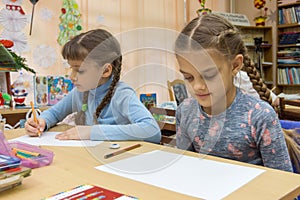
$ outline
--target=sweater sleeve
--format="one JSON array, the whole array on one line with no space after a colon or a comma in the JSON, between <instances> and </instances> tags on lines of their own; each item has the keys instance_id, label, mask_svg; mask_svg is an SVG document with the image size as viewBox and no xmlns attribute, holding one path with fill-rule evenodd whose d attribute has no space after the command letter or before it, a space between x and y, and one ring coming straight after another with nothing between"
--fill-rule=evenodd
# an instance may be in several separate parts
<instances>
[{"instance_id":1,"label":"sweater sleeve","mask_svg":"<svg viewBox=\"0 0 300 200\"><path fill-rule=\"evenodd\" d=\"M264 166L291 172L293 171L288 151L283 133L279 121L275 112L272 108L268 109L269 108L259 108L254 111L252 117L251 121L255 123L252 124L252 135L256 137L257 144L257 148L259 148L262 158Z\"/></svg>"},{"instance_id":2,"label":"sweater sleeve","mask_svg":"<svg viewBox=\"0 0 300 200\"><path fill-rule=\"evenodd\" d=\"M142 140L155 143L159 143L161 138L161 134L160 129L157 123L150 113L146 108L139 100L136 96L134 92L129 95L122 95L119 99L115 98L112 100L113 114L117 124L98 124L92 126L91 135L91 140Z\"/></svg>"}]
</instances>

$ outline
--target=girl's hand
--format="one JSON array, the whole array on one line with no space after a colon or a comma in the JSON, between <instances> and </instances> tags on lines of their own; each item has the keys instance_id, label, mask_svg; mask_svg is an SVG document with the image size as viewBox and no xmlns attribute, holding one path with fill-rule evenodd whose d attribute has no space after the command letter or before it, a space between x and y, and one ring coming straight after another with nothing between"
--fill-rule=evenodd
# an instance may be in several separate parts
<instances>
[{"instance_id":1,"label":"girl's hand","mask_svg":"<svg viewBox=\"0 0 300 200\"><path fill-rule=\"evenodd\" d=\"M56 139L63 140L89 140L90 138L90 136L91 126L76 126L64 132L57 135L56 134Z\"/></svg>"},{"instance_id":2,"label":"girl's hand","mask_svg":"<svg viewBox=\"0 0 300 200\"><path fill-rule=\"evenodd\" d=\"M27 120L25 124L25 130L27 135L34 137L38 136L38 132L43 133L44 130L46 126L46 124L45 120L41 118L37 119L38 121L38 123L35 122L33 118L31 118Z\"/></svg>"}]
</instances>

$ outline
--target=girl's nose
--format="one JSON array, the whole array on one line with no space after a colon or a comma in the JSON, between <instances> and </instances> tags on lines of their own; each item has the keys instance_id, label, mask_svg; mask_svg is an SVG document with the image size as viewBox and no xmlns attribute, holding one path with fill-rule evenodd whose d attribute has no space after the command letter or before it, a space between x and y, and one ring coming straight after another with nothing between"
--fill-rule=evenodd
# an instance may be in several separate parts
<instances>
[{"instance_id":1,"label":"girl's nose","mask_svg":"<svg viewBox=\"0 0 300 200\"><path fill-rule=\"evenodd\" d=\"M71 73L70 78L73 82L77 80L77 72L75 70L71 70Z\"/></svg>"},{"instance_id":2,"label":"girl's nose","mask_svg":"<svg viewBox=\"0 0 300 200\"><path fill-rule=\"evenodd\" d=\"M204 80L200 78L194 81L196 82L193 84L193 87L194 91L197 91L206 89L207 85L206 87L206 83L205 80Z\"/></svg>"}]
</instances>

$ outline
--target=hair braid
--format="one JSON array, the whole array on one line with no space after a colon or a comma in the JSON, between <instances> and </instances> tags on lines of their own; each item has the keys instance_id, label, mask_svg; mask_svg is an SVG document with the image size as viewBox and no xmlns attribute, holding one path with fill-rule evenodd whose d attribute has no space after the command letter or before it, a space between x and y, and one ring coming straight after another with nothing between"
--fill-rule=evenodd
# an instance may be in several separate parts
<instances>
[{"instance_id":1,"label":"hair braid","mask_svg":"<svg viewBox=\"0 0 300 200\"><path fill-rule=\"evenodd\" d=\"M244 57L244 65L243 70L246 71L253 85L253 87L257 92L262 100L266 101L267 102L271 105L272 105L272 97L271 99L270 91L267 87L263 82L262 78L261 78L259 73L253 63L252 63L250 58L248 54L245 54Z\"/></svg>"},{"instance_id":2,"label":"hair braid","mask_svg":"<svg viewBox=\"0 0 300 200\"><path fill-rule=\"evenodd\" d=\"M75 124L78 125L85 125L86 123L86 117L85 113L86 109L86 106L88 102L89 91L85 91L83 94L82 105L82 109L76 114L75 119Z\"/></svg>"},{"instance_id":3,"label":"hair braid","mask_svg":"<svg viewBox=\"0 0 300 200\"><path fill-rule=\"evenodd\" d=\"M117 84L120 78L121 70L122 57L121 56L115 60L114 61L112 64L113 68L113 80L111 84L107 93L97 108L95 114L96 119L93 120L95 120L99 117L101 113L104 108L110 101L113 95Z\"/></svg>"}]
</instances>

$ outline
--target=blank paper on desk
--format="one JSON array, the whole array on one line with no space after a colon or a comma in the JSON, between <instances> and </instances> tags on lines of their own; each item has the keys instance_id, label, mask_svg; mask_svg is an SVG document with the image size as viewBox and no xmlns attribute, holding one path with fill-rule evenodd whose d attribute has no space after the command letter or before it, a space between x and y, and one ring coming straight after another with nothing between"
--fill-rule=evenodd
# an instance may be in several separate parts
<instances>
[{"instance_id":1,"label":"blank paper on desk","mask_svg":"<svg viewBox=\"0 0 300 200\"><path fill-rule=\"evenodd\" d=\"M96 167L96 169L100 170L145 183L180 193L204 199L222 199L245 184L253 179L265 171L260 169L236 165L230 164L199 158L181 155L157 150L108 164Z\"/></svg>"},{"instance_id":2,"label":"blank paper on desk","mask_svg":"<svg viewBox=\"0 0 300 200\"><path fill-rule=\"evenodd\" d=\"M61 132L45 132L40 136L42 137L31 137L27 135L22 136L11 140L9 141L17 141L22 142L33 145L42 146L67 146L80 147L91 146L95 146L103 142L104 141L100 141L82 140L59 140L54 137Z\"/></svg>"}]
</instances>

